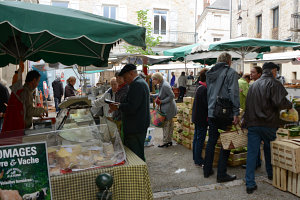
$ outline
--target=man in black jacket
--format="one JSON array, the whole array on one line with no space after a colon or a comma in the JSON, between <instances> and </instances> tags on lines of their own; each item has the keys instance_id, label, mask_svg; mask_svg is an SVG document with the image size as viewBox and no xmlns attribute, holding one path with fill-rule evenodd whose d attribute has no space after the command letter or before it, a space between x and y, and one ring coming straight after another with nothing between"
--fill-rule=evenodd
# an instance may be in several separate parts
<instances>
[{"instance_id":1,"label":"man in black jacket","mask_svg":"<svg viewBox=\"0 0 300 200\"><path fill-rule=\"evenodd\" d=\"M150 93L149 88L146 82L140 77L138 75L135 65L131 64L126 64L123 68L119 74L119 76L123 76L124 80L129 86L129 88L125 102L110 104L110 110L114 111L119 109L122 114L123 127L124 133L124 144L143 160L145 160L144 153L144 143L147 131L150 124Z\"/></svg>"},{"instance_id":2,"label":"man in black jacket","mask_svg":"<svg viewBox=\"0 0 300 200\"><path fill-rule=\"evenodd\" d=\"M255 174L256 162L261 142L262 140L264 143L264 152L266 165L266 169L269 179L272 180L273 176L271 161L271 157L270 142L276 140L276 132L279 125L279 120L280 110L292 108L292 105L286 97L288 93L280 82L275 79L278 66L271 62L263 64L263 73L261 77L253 83L248 92L246 102L246 107L244 116L245 122L248 128L248 150L247 155L246 178L246 190L248 195L258 188L255 182Z\"/></svg>"},{"instance_id":3,"label":"man in black jacket","mask_svg":"<svg viewBox=\"0 0 300 200\"><path fill-rule=\"evenodd\" d=\"M0 82L0 95L1 93L0 98L0 132L1 132L3 120L4 118L4 114L6 110L7 105L9 98L9 93L7 88Z\"/></svg>"},{"instance_id":4,"label":"man in black jacket","mask_svg":"<svg viewBox=\"0 0 300 200\"><path fill-rule=\"evenodd\" d=\"M58 77L52 82L52 86L54 95L54 99L56 111L57 112L59 111L59 107L57 106L61 103L61 99L63 95L63 85L59 77Z\"/></svg>"}]
</instances>

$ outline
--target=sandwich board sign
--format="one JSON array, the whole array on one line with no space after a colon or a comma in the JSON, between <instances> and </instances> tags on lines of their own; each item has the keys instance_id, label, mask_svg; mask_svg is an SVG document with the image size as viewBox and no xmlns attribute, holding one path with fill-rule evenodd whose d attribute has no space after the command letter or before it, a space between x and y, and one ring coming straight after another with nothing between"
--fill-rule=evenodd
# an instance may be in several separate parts
<instances>
[{"instance_id":1,"label":"sandwich board sign","mask_svg":"<svg viewBox=\"0 0 300 200\"><path fill-rule=\"evenodd\" d=\"M45 141L40 143L30 143L13 145L5 146L0 146L0 200L19 200L40 199L51 200L51 190L49 174L47 150Z\"/></svg>"}]
</instances>

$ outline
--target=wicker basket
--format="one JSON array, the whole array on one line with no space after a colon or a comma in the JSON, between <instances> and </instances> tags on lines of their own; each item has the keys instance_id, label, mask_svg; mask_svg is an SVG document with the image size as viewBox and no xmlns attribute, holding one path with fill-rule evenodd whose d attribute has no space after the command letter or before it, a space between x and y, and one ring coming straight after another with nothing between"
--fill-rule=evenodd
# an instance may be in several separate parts
<instances>
[{"instance_id":1,"label":"wicker basket","mask_svg":"<svg viewBox=\"0 0 300 200\"><path fill-rule=\"evenodd\" d=\"M247 146L247 142L248 140L247 136L248 130L246 129L237 129L237 131L228 131L220 134L221 141L223 148L224 149L229 150L238 148Z\"/></svg>"}]
</instances>

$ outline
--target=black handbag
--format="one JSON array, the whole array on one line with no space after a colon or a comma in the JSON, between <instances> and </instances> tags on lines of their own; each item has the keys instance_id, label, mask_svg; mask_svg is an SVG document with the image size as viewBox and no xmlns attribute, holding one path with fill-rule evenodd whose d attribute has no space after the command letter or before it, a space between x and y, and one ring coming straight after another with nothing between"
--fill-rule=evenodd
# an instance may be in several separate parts
<instances>
[{"instance_id":1,"label":"black handbag","mask_svg":"<svg viewBox=\"0 0 300 200\"><path fill-rule=\"evenodd\" d=\"M215 105L215 109L214 110L213 115L216 119L225 120L231 120L233 116L233 105L232 101L228 98L221 97L220 94L222 88L225 80L226 79L229 68L227 70L221 86L219 91Z\"/></svg>"}]
</instances>

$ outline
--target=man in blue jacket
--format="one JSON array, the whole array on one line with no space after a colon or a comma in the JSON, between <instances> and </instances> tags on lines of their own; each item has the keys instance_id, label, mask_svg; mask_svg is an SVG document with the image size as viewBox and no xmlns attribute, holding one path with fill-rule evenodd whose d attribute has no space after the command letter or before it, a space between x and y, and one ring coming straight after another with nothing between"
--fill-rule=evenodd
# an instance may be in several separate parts
<instances>
[{"instance_id":1,"label":"man in blue jacket","mask_svg":"<svg viewBox=\"0 0 300 200\"><path fill-rule=\"evenodd\" d=\"M227 126L238 123L239 110L240 106L239 97L239 90L238 79L239 77L237 73L234 69L230 68L231 62L231 55L227 53L222 53L218 58L217 63L211 70L207 72L206 82L207 84L208 114L209 137L206 149L205 159L204 164L204 177L207 178L213 174L212 166L214 158L214 152L217 141L220 135L218 129L226 130ZM233 107L233 116L227 120L219 120L214 116L214 112L216 101L218 96L229 99L232 103ZM219 161L218 163L217 182L225 182L235 180L236 176L227 174L227 163L230 152L230 150L225 150L221 148Z\"/></svg>"},{"instance_id":2,"label":"man in blue jacket","mask_svg":"<svg viewBox=\"0 0 300 200\"><path fill-rule=\"evenodd\" d=\"M121 111L123 124L124 138L124 144L143 160L145 161L144 152L144 143L147 131L150 124L150 93L149 88L146 82L140 77L138 75L135 65L131 64L126 64L123 68L118 75L123 77L125 82L129 85L129 88L125 102L110 104L110 108L112 111L119 110Z\"/></svg>"}]
</instances>

